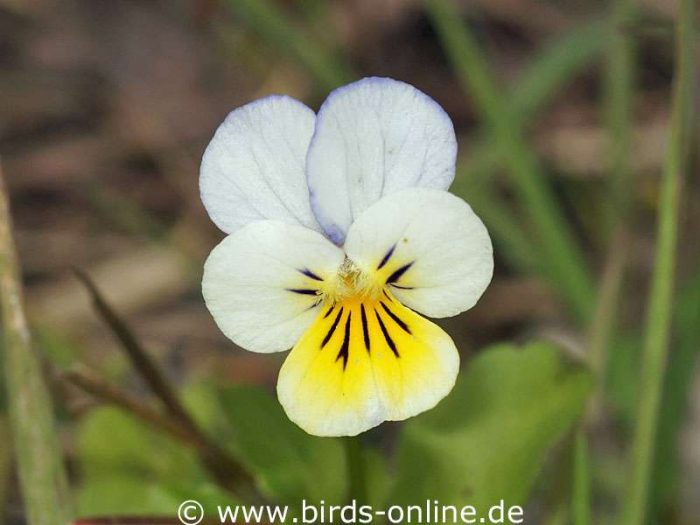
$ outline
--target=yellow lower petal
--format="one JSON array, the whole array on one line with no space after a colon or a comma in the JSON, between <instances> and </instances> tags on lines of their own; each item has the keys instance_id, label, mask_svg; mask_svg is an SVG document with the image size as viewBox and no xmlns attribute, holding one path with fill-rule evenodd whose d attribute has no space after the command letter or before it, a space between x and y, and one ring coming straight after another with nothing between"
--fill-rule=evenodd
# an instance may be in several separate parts
<instances>
[{"instance_id":1,"label":"yellow lower petal","mask_svg":"<svg viewBox=\"0 0 700 525\"><path fill-rule=\"evenodd\" d=\"M316 320L292 350L281 369L277 388L279 398L289 418L310 434L322 436L356 435L388 420L403 420L433 407L452 390L459 368L459 355L452 340L441 328L400 304L385 291L379 299L351 299L324 307Z\"/></svg>"}]
</instances>

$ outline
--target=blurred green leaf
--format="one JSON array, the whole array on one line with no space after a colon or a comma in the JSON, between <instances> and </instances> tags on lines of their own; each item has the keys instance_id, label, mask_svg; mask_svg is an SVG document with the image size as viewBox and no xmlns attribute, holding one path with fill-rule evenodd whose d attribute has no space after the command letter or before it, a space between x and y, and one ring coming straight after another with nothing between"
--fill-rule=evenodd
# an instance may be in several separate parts
<instances>
[{"instance_id":1,"label":"blurred green leaf","mask_svg":"<svg viewBox=\"0 0 700 525\"><path fill-rule=\"evenodd\" d=\"M304 498L310 501L324 500L328 503L341 503L346 495L347 488L345 455L340 440L321 438L308 435L289 420L277 400L261 388L236 386L222 391L220 396L221 402L229 417L233 431L232 450L258 477L263 491L272 498L284 503L297 504Z\"/></svg>"},{"instance_id":2,"label":"blurred green leaf","mask_svg":"<svg viewBox=\"0 0 700 525\"><path fill-rule=\"evenodd\" d=\"M77 492L78 513L83 516L92 515L130 515L142 513L161 513L173 515L179 503L186 499L192 498L216 504L231 502L232 497L215 486L209 481L194 452L169 438L152 430L119 409L111 407L94 409L79 424L76 431L76 459L80 482Z\"/></svg>"},{"instance_id":3,"label":"blurred green leaf","mask_svg":"<svg viewBox=\"0 0 700 525\"><path fill-rule=\"evenodd\" d=\"M79 515L84 517L93 516L114 516L141 515L174 516L179 505L184 501L193 499L202 504L205 509L214 509L218 506L237 503L229 494L215 485L206 482L196 483L184 483L180 480L154 480L131 474L116 473L98 479L92 478L89 483L82 484L77 494Z\"/></svg>"},{"instance_id":4,"label":"blurred green leaf","mask_svg":"<svg viewBox=\"0 0 700 525\"><path fill-rule=\"evenodd\" d=\"M178 501L176 496L170 494L162 487L150 480L127 474L119 473L99 478L92 478L86 483L82 484L77 494L78 516L104 516L160 514L173 514L182 500Z\"/></svg>"},{"instance_id":5,"label":"blurred green leaf","mask_svg":"<svg viewBox=\"0 0 700 525\"><path fill-rule=\"evenodd\" d=\"M216 436L223 432L229 432L229 424L225 412L220 404L219 391L217 387L211 383L202 383L187 384L180 393L185 409L194 419L199 427L212 436Z\"/></svg>"},{"instance_id":6,"label":"blurred green leaf","mask_svg":"<svg viewBox=\"0 0 700 525\"><path fill-rule=\"evenodd\" d=\"M59 366L67 367L79 360L82 355L82 350L79 345L72 341L66 336L55 331L42 326L43 327L34 327L33 334L36 342L50 362Z\"/></svg>"},{"instance_id":7,"label":"blurred green leaf","mask_svg":"<svg viewBox=\"0 0 700 525\"><path fill-rule=\"evenodd\" d=\"M91 411L78 426L77 445L82 460L81 471L86 478L103 476L116 472L139 474L166 479L173 477L188 478L202 475L194 452L162 434L155 432L118 408L104 407Z\"/></svg>"},{"instance_id":8,"label":"blurred green leaf","mask_svg":"<svg viewBox=\"0 0 700 525\"><path fill-rule=\"evenodd\" d=\"M452 394L435 409L408 422L405 426L400 439L398 457L398 479L389 501L393 504L419 504L434 498L445 504L473 505L478 509L488 507L502 499L509 505L524 503L542 466L546 453L565 433L582 413L591 382L589 373L579 366L566 361L554 346L544 343L532 343L520 348L507 344L493 346L474 358L460 378Z\"/></svg>"}]
</instances>

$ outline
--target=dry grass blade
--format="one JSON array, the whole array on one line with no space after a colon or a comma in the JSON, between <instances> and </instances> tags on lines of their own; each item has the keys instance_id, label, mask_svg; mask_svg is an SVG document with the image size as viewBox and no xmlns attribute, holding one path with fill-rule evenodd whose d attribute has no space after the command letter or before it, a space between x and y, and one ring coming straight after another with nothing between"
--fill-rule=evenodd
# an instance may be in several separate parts
<instances>
[{"instance_id":1,"label":"dry grass blade","mask_svg":"<svg viewBox=\"0 0 700 525\"><path fill-rule=\"evenodd\" d=\"M95 284L86 273L80 270L75 270L75 274L85 286L89 293L96 311L109 327L137 371L154 393L161 401L170 414L184 426L193 429L197 426L183 407L176 393L156 364L143 347L128 326L106 301Z\"/></svg>"},{"instance_id":2,"label":"dry grass blade","mask_svg":"<svg viewBox=\"0 0 700 525\"><path fill-rule=\"evenodd\" d=\"M123 408L139 418L174 437L194 446L200 451L202 461L219 483L232 492L240 495L258 497L253 494L251 477L242 467L221 448L209 439L185 409L171 384L125 322L112 308L86 273L76 270L76 274L89 292L96 310L112 331L138 373L161 402L170 417L164 416L88 373L69 373L68 380L95 396Z\"/></svg>"},{"instance_id":3,"label":"dry grass blade","mask_svg":"<svg viewBox=\"0 0 700 525\"><path fill-rule=\"evenodd\" d=\"M60 379L73 385L102 401L121 408L150 426L169 435L179 441L202 450L206 446L200 436L160 413L159 411L142 402L139 398L135 397L108 383L84 367L70 369L60 375Z\"/></svg>"},{"instance_id":4,"label":"dry grass blade","mask_svg":"<svg viewBox=\"0 0 700 525\"><path fill-rule=\"evenodd\" d=\"M180 442L197 450L204 465L219 485L234 494L245 499L261 499L255 492L252 478L235 459L229 456L225 451L215 444L197 427L189 428L182 426L180 422L161 413L130 394L107 382L87 369L80 367L64 372L60 378L86 392L101 401L122 409L152 428L167 435Z\"/></svg>"},{"instance_id":5,"label":"dry grass blade","mask_svg":"<svg viewBox=\"0 0 700 525\"><path fill-rule=\"evenodd\" d=\"M72 513L65 472L52 407L52 401L44 378L40 360L33 350L23 306L21 275L13 238L8 198L0 165L0 295L2 306L4 345L4 355L3 366L5 370L11 426L22 493L29 525L58 525L70 523Z\"/></svg>"}]
</instances>

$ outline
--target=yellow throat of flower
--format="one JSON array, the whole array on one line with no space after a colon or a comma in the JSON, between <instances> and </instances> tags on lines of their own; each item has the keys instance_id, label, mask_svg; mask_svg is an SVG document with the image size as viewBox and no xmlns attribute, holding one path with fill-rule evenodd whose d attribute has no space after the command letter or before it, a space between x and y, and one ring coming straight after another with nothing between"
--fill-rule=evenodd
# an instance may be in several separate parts
<instances>
[{"instance_id":1,"label":"yellow throat of flower","mask_svg":"<svg viewBox=\"0 0 700 525\"><path fill-rule=\"evenodd\" d=\"M376 300L381 296L383 287L377 280L375 276L369 274L360 269L353 261L346 257L343 263L339 268L336 278L323 290L326 297L331 303L355 301L361 302L371 300Z\"/></svg>"}]
</instances>

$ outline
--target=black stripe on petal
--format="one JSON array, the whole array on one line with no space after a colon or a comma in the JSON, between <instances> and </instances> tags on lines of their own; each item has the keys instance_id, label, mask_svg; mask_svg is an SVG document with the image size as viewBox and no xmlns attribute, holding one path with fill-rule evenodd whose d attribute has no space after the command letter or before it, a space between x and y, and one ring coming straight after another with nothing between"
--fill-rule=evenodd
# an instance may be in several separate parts
<instances>
[{"instance_id":1,"label":"black stripe on petal","mask_svg":"<svg viewBox=\"0 0 700 525\"><path fill-rule=\"evenodd\" d=\"M410 335L412 333L410 329L407 324L388 308L384 303L380 301L380 303L385 312L395 321L398 326L399 326L406 332Z\"/></svg>"},{"instance_id":2,"label":"black stripe on petal","mask_svg":"<svg viewBox=\"0 0 700 525\"><path fill-rule=\"evenodd\" d=\"M318 298L313 304L307 308L307 312L309 310L311 310L317 307L322 303L323 299L322 298Z\"/></svg>"},{"instance_id":3,"label":"black stripe on petal","mask_svg":"<svg viewBox=\"0 0 700 525\"><path fill-rule=\"evenodd\" d=\"M402 266L395 271L388 277L387 282L389 284L394 283L400 279L411 267L414 263L413 261Z\"/></svg>"},{"instance_id":4,"label":"black stripe on petal","mask_svg":"<svg viewBox=\"0 0 700 525\"><path fill-rule=\"evenodd\" d=\"M395 343L389 334L384 323L383 322L377 310L375 310L375 315L379 324L387 344L397 358L400 357Z\"/></svg>"},{"instance_id":5,"label":"black stripe on petal","mask_svg":"<svg viewBox=\"0 0 700 525\"><path fill-rule=\"evenodd\" d=\"M344 331L344 338L339 352L336 358L336 362L342 358L343 360L343 369L346 369L349 356L350 330L351 324L351 320L352 312L349 312L348 317L345 324Z\"/></svg>"},{"instance_id":6,"label":"black stripe on petal","mask_svg":"<svg viewBox=\"0 0 700 525\"><path fill-rule=\"evenodd\" d=\"M324 315L323 318L324 319L326 318L334 311L335 305L332 305L327 311Z\"/></svg>"},{"instance_id":7,"label":"black stripe on petal","mask_svg":"<svg viewBox=\"0 0 700 525\"><path fill-rule=\"evenodd\" d=\"M365 309L364 304L361 304L361 317L363 332L364 342L367 352L370 353L370 338L369 334L368 323Z\"/></svg>"},{"instance_id":8,"label":"black stripe on petal","mask_svg":"<svg viewBox=\"0 0 700 525\"><path fill-rule=\"evenodd\" d=\"M384 267L393 254L396 247L396 244L394 244L383 257L376 270L380 270L383 266Z\"/></svg>"},{"instance_id":9,"label":"black stripe on petal","mask_svg":"<svg viewBox=\"0 0 700 525\"><path fill-rule=\"evenodd\" d=\"M321 350L328 343L335 331L339 322L343 312L343 308L341 307L330 328L323 340L321 344Z\"/></svg>"},{"instance_id":10,"label":"black stripe on petal","mask_svg":"<svg viewBox=\"0 0 700 525\"><path fill-rule=\"evenodd\" d=\"M285 290L295 293L305 295L316 295L318 294L318 290L312 289L305 289L299 288L291 289L289 288Z\"/></svg>"},{"instance_id":11,"label":"black stripe on petal","mask_svg":"<svg viewBox=\"0 0 700 525\"><path fill-rule=\"evenodd\" d=\"M319 276L310 270L308 269L302 269L304 270L299 270L299 272L308 277L314 280L319 281L323 281L323 279Z\"/></svg>"}]
</instances>

